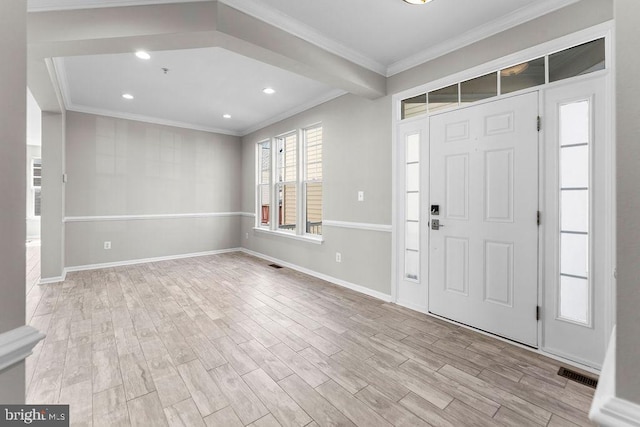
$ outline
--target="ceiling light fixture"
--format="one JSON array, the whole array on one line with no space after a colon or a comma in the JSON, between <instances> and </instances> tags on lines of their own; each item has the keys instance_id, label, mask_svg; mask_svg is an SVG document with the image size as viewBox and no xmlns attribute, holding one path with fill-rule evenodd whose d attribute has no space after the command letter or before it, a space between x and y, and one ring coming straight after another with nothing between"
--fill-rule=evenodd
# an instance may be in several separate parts
<instances>
[{"instance_id":1,"label":"ceiling light fixture","mask_svg":"<svg viewBox=\"0 0 640 427\"><path fill-rule=\"evenodd\" d=\"M135 55L139 58L145 60L149 60L151 56L150 55L150 54L145 51L140 50L135 53Z\"/></svg>"},{"instance_id":2,"label":"ceiling light fixture","mask_svg":"<svg viewBox=\"0 0 640 427\"><path fill-rule=\"evenodd\" d=\"M134 96L128 93L124 93L123 95L122 93L122 97L125 99L130 100L134 99Z\"/></svg>"},{"instance_id":3,"label":"ceiling light fixture","mask_svg":"<svg viewBox=\"0 0 640 427\"><path fill-rule=\"evenodd\" d=\"M528 61L524 63L518 64L514 66L504 69L500 71L501 76L506 77L518 75L527 70L529 66L529 65Z\"/></svg>"},{"instance_id":4,"label":"ceiling light fixture","mask_svg":"<svg viewBox=\"0 0 640 427\"><path fill-rule=\"evenodd\" d=\"M223 118L228 119L232 118L231 117L231 115L229 114L225 114L224 113Z\"/></svg>"},{"instance_id":5,"label":"ceiling light fixture","mask_svg":"<svg viewBox=\"0 0 640 427\"><path fill-rule=\"evenodd\" d=\"M429 2L433 0L403 0L406 2L411 4L415 4L419 5L428 3Z\"/></svg>"},{"instance_id":6,"label":"ceiling light fixture","mask_svg":"<svg viewBox=\"0 0 640 427\"><path fill-rule=\"evenodd\" d=\"M270 87L267 87L263 89L263 92L266 94L274 94L275 92L275 90L274 89Z\"/></svg>"}]
</instances>

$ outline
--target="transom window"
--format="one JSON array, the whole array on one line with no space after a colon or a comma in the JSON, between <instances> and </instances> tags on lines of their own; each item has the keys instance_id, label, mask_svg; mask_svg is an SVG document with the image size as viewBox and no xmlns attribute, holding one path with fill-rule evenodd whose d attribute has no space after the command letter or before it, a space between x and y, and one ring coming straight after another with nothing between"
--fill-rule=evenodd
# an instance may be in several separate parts
<instances>
[{"instance_id":1,"label":"transom window","mask_svg":"<svg viewBox=\"0 0 640 427\"><path fill-rule=\"evenodd\" d=\"M402 100L400 114L402 120L428 113L433 113L438 111L529 88L605 69L605 38L600 38L595 40L511 66L477 77L448 86L410 97Z\"/></svg>"},{"instance_id":2,"label":"transom window","mask_svg":"<svg viewBox=\"0 0 640 427\"><path fill-rule=\"evenodd\" d=\"M322 235L322 206L323 200L322 177L322 146L323 134L321 124L287 133L257 143L257 198L256 227L265 230L276 231L299 236L306 236L317 239Z\"/></svg>"}]
</instances>

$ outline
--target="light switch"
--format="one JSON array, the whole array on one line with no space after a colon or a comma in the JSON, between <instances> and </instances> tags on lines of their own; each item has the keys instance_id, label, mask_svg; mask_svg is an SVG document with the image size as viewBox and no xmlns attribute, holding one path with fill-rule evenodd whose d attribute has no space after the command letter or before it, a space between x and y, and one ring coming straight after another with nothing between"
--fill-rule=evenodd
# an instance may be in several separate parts
<instances>
[{"instance_id":1,"label":"light switch","mask_svg":"<svg viewBox=\"0 0 640 427\"><path fill-rule=\"evenodd\" d=\"M362 202L363 200L364 202L364 191L358 191L358 201Z\"/></svg>"}]
</instances>

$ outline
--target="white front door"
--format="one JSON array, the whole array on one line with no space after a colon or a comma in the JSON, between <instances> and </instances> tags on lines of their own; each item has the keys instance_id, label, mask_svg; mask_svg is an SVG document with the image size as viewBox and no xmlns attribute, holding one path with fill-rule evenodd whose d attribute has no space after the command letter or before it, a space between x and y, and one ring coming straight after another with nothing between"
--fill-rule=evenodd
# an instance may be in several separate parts
<instances>
[{"instance_id":1,"label":"white front door","mask_svg":"<svg viewBox=\"0 0 640 427\"><path fill-rule=\"evenodd\" d=\"M430 116L430 193L431 227L429 237L429 312L532 346L538 346L537 310L538 292L538 133L537 129L538 92L530 93L436 115ZM432 224L439 221L439 229Z\"/></svg>"}]
</instances>

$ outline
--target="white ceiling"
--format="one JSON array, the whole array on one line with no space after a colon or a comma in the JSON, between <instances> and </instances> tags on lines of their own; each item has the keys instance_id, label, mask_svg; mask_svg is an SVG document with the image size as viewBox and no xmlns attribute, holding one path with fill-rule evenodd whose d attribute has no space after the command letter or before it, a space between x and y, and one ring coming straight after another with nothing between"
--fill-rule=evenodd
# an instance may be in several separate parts
<instances>
[{"instance_id":1,"label":"white ceiling","mask_svg":"<svg viewBox=\"0 0 640 427\"><path fill-rule=\"evenodd\" d=\"M63 94L68 110L90 112L225 133L242 134L263 126L281 117L288 116L344 93L302 76L240 55L221 48L203 48L152 52L150 60L141 60L133 54L89 55L56 59L56 68L63 86ZM268 95L261 92L267 86L276 90L276 94ZM134 95L134 100L122 99L123 92ZM231 114L231 119L222 118L223 114ZM166 75L162 68L170 69Z\"/></svg>"},{"instance_id":2,"label":"white ceiling","mask_svg":"<svg viewBox=\"0 0 640 427\"><path fill-rule=\"evenodd\" d=\"M327 85L220 48L206 48L153 52L151 61L141 61L131 54L100 55L59 58L56 63L68 109L121 116L235 134L243 134L342 93ZM410 5L400 0L219 0L226 4L382 75L389 76L431 59L579 0L435 0L423 6ZM29 10L36 11L182 2L187 0L28 0ZM266 86L273 86L278 93L268 97L260 91ZM124 91L135 95L135 100L126 102L120 97ZM162 74L161 66L171 69L167 75ZM232 114L232 119L226 120L221 117L225 113Z\"/></svg>"}]
</instances>

